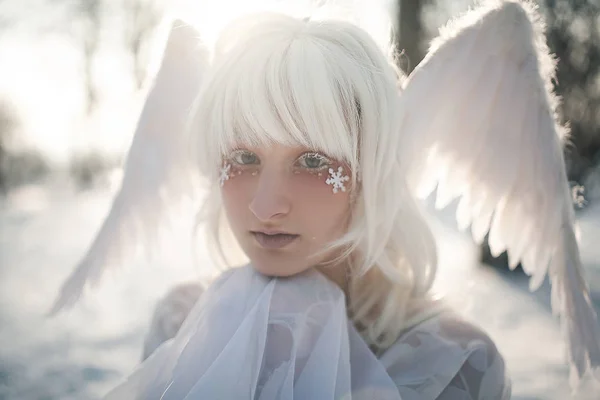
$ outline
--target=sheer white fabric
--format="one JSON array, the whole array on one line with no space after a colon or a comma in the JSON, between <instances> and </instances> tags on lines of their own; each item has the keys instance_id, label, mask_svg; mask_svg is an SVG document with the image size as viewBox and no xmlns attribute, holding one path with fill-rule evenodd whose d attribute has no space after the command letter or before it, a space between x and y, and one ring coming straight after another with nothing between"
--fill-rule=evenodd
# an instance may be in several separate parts
<instances>
[{"instance_id":1,"label":"sheer white fabric","mask_svg":"<svg viewBox=\"0 0 600 400\"><path fill-rule=\"evenodd\" d=\"M343 291L316 271L285 279L269 279L257 273L249 266L224 273L201 297L175 337L162 345L127 380L107 395L108 399L295 399L505 399L510 397L510 386L505 375L503 361L488 338L469 325L454 318L438 315L414 327L378 359L370 350L347 318Z\"/></svg>"},{"instance_id":2,"label":"sheer white fabric","mask_svg":"<svg viewBox=\"0 0 600 400\"><path fill-rule=\"evenodd\" d=\"M511 395L511 383L506 371L504 361L491 339L482 331L449 312L444 312L417 325L401 336L397 342L379 359L397 386L403 400L429 399L448 400L508 399Z\"/></svg>"}]
</instances>

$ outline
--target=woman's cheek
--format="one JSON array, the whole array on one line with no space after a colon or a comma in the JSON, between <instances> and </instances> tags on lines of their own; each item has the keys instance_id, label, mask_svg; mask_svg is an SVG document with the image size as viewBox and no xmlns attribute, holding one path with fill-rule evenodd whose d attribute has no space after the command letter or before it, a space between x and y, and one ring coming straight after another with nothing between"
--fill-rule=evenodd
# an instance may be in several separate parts
<instances>
[{"instance_id":1,"label":"woman's cheek","mask_svg":"<svg viewBox=\"0 0 600 400\"><path fill-rule=\"evenodd\" d=\"M333 192L333 186L326 182L328 176L316 176L311 173L298 174L294 177L293 192L292 197L295 199L296 209L305 214L312 220L318 219L322 221L323 225L331 225L336 226L347 216L350 206L350 185L345 185L346 191L338 190L337 194ZM326 232L331 228L327 227Z\"/></svg>"},{"instance_id":2,"label":"woman's cheek","mask_svg":"<svg viewBox=\"0 0 600 400\"><path fill-rule=\"evenodd\" d=\"M294 178L295 182L294 186L298 192L304 192L312 194L314 196L318 196L323 200L339 200L342 198L346 198L350 191L350 177L342 169L341 177L343 178L347 176L347 180L343 180L337 185L331 180L332 176L328 168L318 172L303 171L295 174ZM336 173L339 166L335 165L330 168ZM337 189L336 193L333 189Z\"/></svg>"},{"instance_id":3,"label":"woman's cheek","mask_svg":"<svg viewBox=\"0 0 600 400\"><path fill-rule=\"evenodd\" d=\"M251 174L244 172L238 174L235 170L233 173L223 185L221 191L225 207L230 210L234 208L238 208L242 207L247 208L252 196L254 183L252 178L255 178Z\"/></svg>"}]
</instances>

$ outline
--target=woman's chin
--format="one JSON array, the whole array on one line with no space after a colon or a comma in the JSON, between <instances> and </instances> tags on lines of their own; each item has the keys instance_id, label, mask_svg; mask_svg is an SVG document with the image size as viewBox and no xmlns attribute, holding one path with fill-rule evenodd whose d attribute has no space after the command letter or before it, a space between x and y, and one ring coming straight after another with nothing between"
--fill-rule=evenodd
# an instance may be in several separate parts
<instances>
[{"instance_id":1,"label":"woman's chin","mask_svg":"<svg viewBox=\"0 0 600 400\"><path fill-rule=\"evenodd\" d=\"M280 264L276 265L270 265L265 263L261 263L251 262L251 266L258 272L263 275L270 277L277 277L281 278L290 277L296 275L305 271L311 268L308 266L296 268L290 268L289 266L283 267Z\"/></svg>"}]
</instances>

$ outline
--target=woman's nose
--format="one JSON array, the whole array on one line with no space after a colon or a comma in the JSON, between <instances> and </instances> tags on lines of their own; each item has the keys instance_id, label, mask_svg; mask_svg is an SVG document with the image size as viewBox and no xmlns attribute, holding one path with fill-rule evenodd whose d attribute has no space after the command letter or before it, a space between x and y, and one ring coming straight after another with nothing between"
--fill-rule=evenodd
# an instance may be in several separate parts
<instances>
[{"instance_id":1,"label":"woman's nose","mask_svg":"<svg viewBox=\"0 0 600 400\"><path fill-rule=\"evenodd\" d=\"M268 169L264 169L259 173L258 182L254 196L249 206L250 209L257 219L264 222L286 216L291 211L291 200L289 196L287 185L288 175L283 171Z\"/></svg>"}]
</instances>

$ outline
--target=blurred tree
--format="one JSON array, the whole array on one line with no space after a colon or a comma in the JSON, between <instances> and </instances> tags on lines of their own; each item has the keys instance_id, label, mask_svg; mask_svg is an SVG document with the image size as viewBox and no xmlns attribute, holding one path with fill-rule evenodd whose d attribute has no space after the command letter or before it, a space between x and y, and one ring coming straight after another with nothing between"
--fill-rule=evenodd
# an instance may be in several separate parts
<instances>
[{"instance_id":1,"label":"blurred tree","mask_svg":"<svg viewBox=\"0 0 600 400\"><path fill-rule=\"evenodd\" d=\"M125 45L133 59L133 75L138 88L141 88L146 77L149 58L143 50L148 38L154 33L164 13L165 0L124 0L111 2L104 0L58 0L64 1L68 4L75 19L76 25L75 37L81 41L84 61L84 84L86 92L88 114L92 112L98 101L98 96L94 81L94 61L100 44L103 25L103 13L114 12L116 8L121 7L125 22L123 27Z\"/></svg>"},{"instance_id":2,"label":"blurred tree","mask_svg":"<svg viewBox=\"0 0 600 400\"><path fill-rule=\"evenodd\" d=\"M101 25L101 0L81 0L74 4L76 13L81 15L83 25L84 33L81 39L83 41L84 65L84 74L87 103L87 110L90 114L96 105L98 98L94 82L93 73L93 66L96 53L99 46Z\"/></svg>"},{"instance_id":3,"label":"blurred tree","mask_svg":"<svg viewBox=\"0 0 600 400\"><path fill-rule=\"evenodd\" d=\"M48 171L48 166L46 162L40 154L32 150L11 151L11 143L19 126L19 120L18 115L12 103L0 99L0 194L5 194L10 188L15 186L24 182L31 182L44 176Z\"/></svg>"},{"instance_id":4,"label":"blurred tree","mask_svg":"<svg viewBox=\"0 0 600 400\"><path fill-rule=\"evenodd\" d=\"M0 193L4 193L6 191L8 183L6 173L6 167L8 154L7 147L8 142L12 136L14 130L17 124L16 117L11 107L10 107L4 102L0 102Z\"/></svg>"},{"instance_id":5,"label":"blurred tree","mask_svg":"<svg viewBox=\"0 0 600 400\"><path fill-rule=\"evenodd\" d=\"M400 63L399 67L408 75L424 57L424 53L422 46L425 36L422 21L422 10L424 1L420 0L398 0L396 8L397 12L395 30L395 40L399 51L401 51L403 56L399 61Z\"/></svg>"},{"instance_id":6,"label":"blurred tree","mask_svg":"<svg viewBox=\"0 0 600 400\"><path fill-rule=\"evenodd\" d=\"M582 177L600 152L600 2L596 0L545 0L549 47L559 58L557 74L557 91L563 98L562 113L564 120L569 121L572 145L567 152L568 171L570 179L580 181Z\"/></svg>"},{"instance_id":7,"label":"blurred tree","mask_svg":"<svg viewBox=\"0 0 600 400\"><path fill-rule=\"evenodd\" d=\"M142 88L145 81L148 70L149 57L144 51L144 45L156 31L163 15L162 2L155 0L124 0L124 7L128 22L125 27L125 39L126 45L130 51L133 58L134 75L138 89Z\"/></svg>"}]
</instances>

